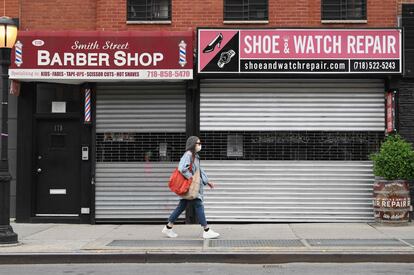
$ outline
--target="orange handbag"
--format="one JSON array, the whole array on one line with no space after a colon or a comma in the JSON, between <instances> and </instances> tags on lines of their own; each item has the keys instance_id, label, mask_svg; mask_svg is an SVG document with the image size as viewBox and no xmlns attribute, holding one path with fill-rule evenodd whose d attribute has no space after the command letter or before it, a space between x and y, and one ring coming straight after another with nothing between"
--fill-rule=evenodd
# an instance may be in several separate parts
<instances>
[{"instance_id":1,"label":"orange handbag","mask_svg":"<svg viewBox=\"0 0 414 275\"><path fill-rule=\"evenodd\" d=\"M169 182L169 186L170 190L178 195L184 195L189 189L192 182L192 178L188 179L184 177L180 171L176 168L170 177ZM192 162L190 165L190 170L192 173Z\"/></svg>"}]
</instances>

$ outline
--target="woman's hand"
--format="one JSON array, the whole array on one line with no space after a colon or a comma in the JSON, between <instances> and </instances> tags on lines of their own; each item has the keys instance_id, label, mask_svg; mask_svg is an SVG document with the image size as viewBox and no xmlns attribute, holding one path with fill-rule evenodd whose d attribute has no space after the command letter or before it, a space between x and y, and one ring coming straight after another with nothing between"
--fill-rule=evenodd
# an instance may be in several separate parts
<instances>
[{"instance_id":1,"label":"woman's hand","mask_svg":"<svg viewBox=\"0 0 414 275\"><path fill-rule=\"evenodd\" d=\"M215 187L214 183L210 182L209 181L208 186L212 189L216 188Z\"/></svg>"}]
</instances>

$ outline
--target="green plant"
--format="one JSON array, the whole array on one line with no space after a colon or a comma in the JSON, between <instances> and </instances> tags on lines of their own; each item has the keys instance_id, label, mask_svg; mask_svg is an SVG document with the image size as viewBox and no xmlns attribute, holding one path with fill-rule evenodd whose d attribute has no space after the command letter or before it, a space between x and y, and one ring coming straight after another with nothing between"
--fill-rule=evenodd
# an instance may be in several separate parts
<instances>
[{"instance_id":1,"label":"green plant","mask_svg":"<svg viewBox=\"0 0 414 275\"><path fill-rule=\"evenodd\" d=\"M371 155L370 157L374 164L374 175L380 177L384 178L387 180L408 180L414 178L414 152L411 144L404 140L401 136L397 135L389 135L386 139L382 144L379 152Z\"/></svg>"}]
</instances>

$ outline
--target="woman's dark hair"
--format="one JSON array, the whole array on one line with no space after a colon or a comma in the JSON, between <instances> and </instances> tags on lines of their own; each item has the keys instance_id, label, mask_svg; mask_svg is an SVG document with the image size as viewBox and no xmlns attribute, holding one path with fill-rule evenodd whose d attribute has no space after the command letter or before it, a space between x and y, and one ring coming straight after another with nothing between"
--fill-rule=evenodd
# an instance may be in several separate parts
<instances>
[{"instance_id":1,"label":"woman's dark hair","mask_svg":"<svg viewBox=\"0 0 414 275\"><path fill-rule=\"evenodd\" d=\"M196 136L191 136L187 139L186 146L186 151L191 151L193 156L193 160L195 159L195 155L196 153L195 149L197 142L200 139Z\"/></svg>"}]
</instances>

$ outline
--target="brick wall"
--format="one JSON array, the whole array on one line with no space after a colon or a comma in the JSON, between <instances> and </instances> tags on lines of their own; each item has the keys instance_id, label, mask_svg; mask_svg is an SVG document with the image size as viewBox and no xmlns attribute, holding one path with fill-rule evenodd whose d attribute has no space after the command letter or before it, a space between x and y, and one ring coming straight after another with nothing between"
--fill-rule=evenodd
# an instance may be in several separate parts
<instances>
[{"instance_id":1,"label":"brick wall","mask_svg":"<svg viewBox=\"0 0 414 275\"><path fill-rule=\"evenodd\" d=\"M20 15L21 29L24 30L96 30L96 0L20 0Z\"/></svg>"},{"instance_id":2,"label":"brick wall","mask_svg":"<svg viewBox=\"0 0 414 275\"><path fill-rule=\"evenodd\" d=\"M19 4L20 0L6 0L5 2L1 1L0 4L0 9L1 13L9 17L14 18L18 18L19 16Z\"/></svg>"},{"instance_id":3,"label":"brick wall","mask_svg":"<svg viewBox=\"0 0 414 275\"><path fill-rule=\"evenodd\" d=\"M237 27L241 25L223 24L223 0L195 0L191 1L177 0L172 0L172 24L126 24L126 0L11 0L7 0L7 10L10 10L9 16L19 15L22 23L22 29L29 30L148 30L184 30L193 29L199 26L224 27ZM394 27L397 23L396 17L401 11L401 3L414 2L414 0L368 0L368 24L321 24L321 4L320 0L279 0L277 1L269 1L269 24L251 25L242 25L248 27L378 27ZM17 7L20 1L20 9Z\"/></svg>"},{"instance_id":4,"label":"brick wall","mask_svg":"<svg viewBox=\"0 0 414 275\"><path fill-rule=\"evenodd\" d=\"M100 30L116 30L120 29L125 30L141 29L156 30L162 29L169 30L186 30L200 26L221 27L225 26L230 27L235 26L240 26L240 24L223 24L223 0L211 0L207 1L195 0L191 1L173 0L172 5L172 24L166 25L129 25L125 24L126 12L126 0L110 1L112 0L98 0L98 19L97 28ZM269 1L269 24L254 25L250 24L241 26L252 27L392 27L396 26L397 6L397 2L402 0L368 0L368 24L321 24L321 0L298 0L294 1L288 0L279 0L277 1ZM113 16L107 14L108 9L114 11ZM114 4L114 1L121 4Z\"/></svg>"}]
</instances>

